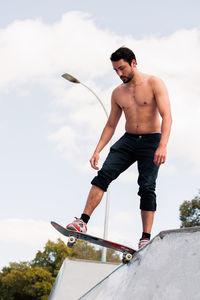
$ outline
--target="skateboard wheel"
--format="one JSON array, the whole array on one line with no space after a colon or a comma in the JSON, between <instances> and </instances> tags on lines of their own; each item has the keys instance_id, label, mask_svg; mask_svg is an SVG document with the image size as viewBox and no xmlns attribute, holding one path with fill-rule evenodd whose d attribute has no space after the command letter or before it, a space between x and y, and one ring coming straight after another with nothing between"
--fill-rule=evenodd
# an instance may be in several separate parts
<instances>
[{"instance_id":1,"label":"skateboard wheel","mask_svg":"<svg viewBox=\"0 0 200 300\"><path fill-rule=\"evenodd\" d=\"M71 248L75 243L76 242L76 238L74 236L70 236L68 240L67 246Z\"/></svg>"},{"instance_id":2,"label":"skateboard wheel","mask_svg":"<svg viewBox=\"0 0 200 300\"><path fill-rule=\"evenodd\" d=\"M125 256L126 261L130 261L133 257L133 255L129 253L128 252Z\"/></svg>"},{"instance_id":3,"label":"skateboard wheel","mask_svg":"<svg viewBox=\"0 0 200 300\"><path fill-rule=\"evenodd\" d=\"M133 257L133 255L129 253L124 253L123 256L122 262L125 264L129 262Z\"/></svg>"}]
</instances>

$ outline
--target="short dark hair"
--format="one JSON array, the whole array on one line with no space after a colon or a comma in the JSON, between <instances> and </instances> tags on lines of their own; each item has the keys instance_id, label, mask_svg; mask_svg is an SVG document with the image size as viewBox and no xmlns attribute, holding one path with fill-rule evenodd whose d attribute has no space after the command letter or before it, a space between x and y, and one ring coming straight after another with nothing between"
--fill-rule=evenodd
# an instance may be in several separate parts
<instances>
[{"instance_id":1,"label":"short dark hair","mask_svg":"<svg viewBox=\"0 0 200 300\"><path fill-rule=\"evenodd\" d=\"M110 58L110 60L115 62L121 59L122 59L127 62L128 62L130 66L131 65L133 58L136 62L137 64L135 53L134 55L133 51L126 47L121 47L118 49L113 53L112 54Z\"/></svg>"}]
</instances>

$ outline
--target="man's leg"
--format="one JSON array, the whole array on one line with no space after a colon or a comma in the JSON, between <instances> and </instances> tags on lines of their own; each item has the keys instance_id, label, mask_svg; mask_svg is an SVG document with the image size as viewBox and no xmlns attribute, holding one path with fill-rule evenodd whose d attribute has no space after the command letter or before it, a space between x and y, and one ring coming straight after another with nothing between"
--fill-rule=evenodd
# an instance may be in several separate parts
<instances>
[{"instance_id":1,"label":"man's leg","mask_svg":"<svg viewBox=\"0 0 200 300\"><path fill-rule=\"evenodd\" d=\"M142 236L139 242L138 247L140 249L146 245L150 240L151 236L151 231L153 223L155 212L156 211L153 211L141 210L141 214L143 229Z\"/></svg>"},{"instance_id":2,"label":"man's leg","mask_svg":"<svg viewBox=\"0 0 200 300\"><path fill-rule=\"evenodd\" d=\"M153 211L147 211L141 210L141 215L143 227L143 232L146 233L151 234L151 231L153 223L155 212Z\"/></svg>"},{"instance_id":3,"label":"man's leg","mask_svg":"<svg viewBox=\"0 0 200 300\"><path fill-rule=\"evenodd\" d=\"M100 171L98 171L98 175L94 177L91 183L92 185L86 204L83 214L90 216L94 210L100 202L110 183L114 180L124 171L132 164L137 160L131 152L129 148L127 148L127 143L129 146L129 141L127 140L127 136L125 133L110 149L110 151Z\"/></svg>"},{"instance_id":4,"label":"man's leg","mask_svg":"<svg viewBox=\"0 0 200 300\"><path fill-rule=\"evenodd\" d=\"M87 232L87 224L89 220L91 215L94 210L98 205L101 202L104 192L101 188L98 187L93 185L91 189L90 190L84 210L80 218L75 218L75 220L71 223L66 226L66 228L73 231L77 231L85 233Z\"/></svg>"},{"instance_id":5,"label":"man's leg","mask_svg":"<svg viewBox=\"0 0 200 300\"><path fill-rule=\"evenodd\" d=\"M139 174L138 183L140 187L139 190L138 194L141 197L140 202L141 215L143 227L143 232L138 247L141 248L150 240L152 227L154 219L154 217L156 209L156 195L155 191L156 185L156 180L158 173L158 171L159 167L154 164L153 159L154 158L148 157L147 157L140 160L138 160L138 168Z\"/></svg>"},{"instance_id":6,"label":"man's leg","mask_svg":"<svg viewBox=\"0 0 200 300\"><path fill-rule=\"evenodd\" d=\"M92 180L91 185L92 183L92 187L90 190L84 210L82 216L86 215L90 217L93 212L98 205L101 201L103 197L104 193L107 189L110 183L114 180L136 160L132 154L130 157L130 153L126 153L126 152L122 154L120 150L123 144L123 140L121 138L119 141L114 144L111 148L110 152L102 167L102 169L98 172L98 176L97 176ZM124 139L126 142L125 138Z\"/></svg>"},{"instance_id":7,"label":"man's leg","mask_svg":"<svg viewBox=\"0 0 200 300\"><path fill-rule=\"evenodd\" d=\"M100 188L96 186L93 185L89 193L85 207L83 214L89 215L90 217L94 210L98 205L101 201L104 194L104 191Z\"/></svg>"},{"instance_id":8,"label":"man's leg","mask_svg":"<svg viewBox=\"0 0 200 300\"><path fill-rule=\"evenodd\" d=\"M67 228L71 230L79 230L83 221L86 231L87 229L86 225L89 220L92 213L101 201L103 196L107 189L110 183L115 179L133 163L137 160L136 159L129 149L129 141L127 140L127 136L126 134L112 146L108 155L102 167L98 172L98 175L94 177L91 183L92 187L90 190L84 210L80 218L71 223L67 225ZM126 148L128 144L128 149Z\"/></svg>"}]
</instances>

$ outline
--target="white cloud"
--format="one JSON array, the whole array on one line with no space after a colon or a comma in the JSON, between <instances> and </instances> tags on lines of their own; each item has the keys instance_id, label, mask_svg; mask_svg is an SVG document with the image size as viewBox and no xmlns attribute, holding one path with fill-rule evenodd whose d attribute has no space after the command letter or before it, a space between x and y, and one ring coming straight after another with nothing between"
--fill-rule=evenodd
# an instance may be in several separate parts
<instances>
[{"instance_id":1,"label":"white cloud","mask_svg":"<svg viewBox=\"0 0 200 300\"><path fill-rule=\"evenodd\" d=\"M63 126L58 130L50 135L49 135L48 139L51 141L53 141L57 144L56 149L61 152L64 153L64 157L67 159L70 159L78 153L78 148L75 141L76 137L76 133L75 132L71 127L67 126Z\"/></svg>"},{"instance_id":2,"label":"white cloud","mask_svg":"<svg viewBox=\"0 0 200 300\"><path fill-rule=\"evenodd\" d=\"M16 242L21 244L22 245L40 246L44 246L48 239L57 240L58 236L53 228L50 224L50 223L40 220L27 219L2 219L4 220L0 220L0 243L11 243Z\"/></svg>"},{"instance_id":3,"label":"white cloud","mask_svg":"<svg viewBox=\"0 0 200 300\"><path fill-rule=\"evenodd\" d=\"M31 20L18 20L9 25L6 29L1 29L0 34L1 47L0 54L0 62L2 71L0 78L0 87L8 85L10 81L14 85L21 83L25 83L33 79L42 79L42 77L50 77L57 72L62 72L67 66L70 72L79 70L79 74L84 74L92 78L106 73L109 68L109 62L105 59L110 53L111 49L115 48L118 37L113 34L111 41L110 39L111 33L98 29L88 14L77 12L67 12L62 18L60 22L49 25L44 24L41 19ZM88 63L88 57L90 57L90 62Z\"/></svg>"},{"instance_id":4,"label":"white cloud","mask_svg":"<svg viewBox=\"0 0 200 300\"><path fill-rule=\"evenodd\" d=\"M161 165L162 171L162 173L172 175L174 175L177 170L176 171L176 166L174 164L170 163L166 162L168 163L165 163L162 167Z\"/></svg>"},{"instance_id":5,"label":"white cloud","mask_svg":"<svg viewBox=\"0 0 200 300\"><path fill-rule=\"evenodd\" d=\"M130 170L127 170L121 174L119 178L120 181L123 182L133 182L137 181L138 175L138 173L134 171Z\"/></svg>"},{"instance_id":6,"label":"white cloud","mask_svg":"<svg viewBox=\"0 0 200 300\"><path fill-rule=\"evenodd\" d=\"M59 114L56 112L51 112L47 114L47 118L50 124L51 123L56 124L61 125L59 124L64 124L67 120L66 116L62 115L63 114Z\"/></svg>"},{"instance_id":7,"label":"white cloud","mask_svg":"<svg viewBox=\"0 0 200 300\"><path fill-rule=\"evenodd\" d=\"M131 212L125 211L121 211L117 213L114 217L114 222L116 222L120 224L124 224L125 227L129 225L132 225L132 220L134 219L135 215L132 210Z\"/></svg>"}]
</instances>

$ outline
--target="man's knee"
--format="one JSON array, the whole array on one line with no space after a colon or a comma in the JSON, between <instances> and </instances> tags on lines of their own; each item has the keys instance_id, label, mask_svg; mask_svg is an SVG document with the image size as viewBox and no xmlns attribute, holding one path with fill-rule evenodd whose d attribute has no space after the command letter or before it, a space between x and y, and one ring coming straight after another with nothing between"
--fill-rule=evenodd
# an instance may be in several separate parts
<instances>
[{"instance_id":1,"label":"man's knee","mask_svg":"<svg viewBox=\"0 0 200 300\"><path fill-rule=\"evenodd\" d=\"M105 193L107 190L109 185L112 180L112 178L110 178L110 177L106 175L106 173L99 171L97 176L95 176L91 182L91 184L98 187L104 191Z\"/></svg>"},{"instance_id":2,"label":"man's knee","mask_svg":"<svg viewBox=\"0 0 200 300\"><path fill-rule=\"evenodd\" d=\"M140 199L140 208L141 210L152 211L156 211L157 204L156 203L156 198L155 187L154 185L152 186L146 186L140 187L138 194L141 198Z\"/></svg>"},{"instance_id":3,"label":"man's knee","mask_svg":"<svg viewBox=\"0 0 200 300\"><path fill-rule=\"evenodd\" d=\"M156 199L151 198L147 199L149 198L144 199L146 198L141 198L140 203L140 209L146 211L156 211L157 206L156 201Z\"/></svg>"}]
</instances>

